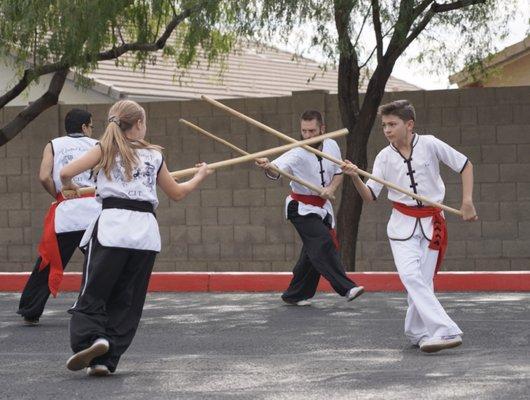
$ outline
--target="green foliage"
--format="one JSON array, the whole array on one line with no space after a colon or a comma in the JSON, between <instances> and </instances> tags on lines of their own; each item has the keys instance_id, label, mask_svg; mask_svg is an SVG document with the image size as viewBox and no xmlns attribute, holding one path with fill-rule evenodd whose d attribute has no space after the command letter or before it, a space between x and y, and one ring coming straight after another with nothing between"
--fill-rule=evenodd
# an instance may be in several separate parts
<instances>
[{"instance_id":1,"label":"green foliage","mask_svg":"<svg viewBox=\"0 0 530 400\"><path fill-rule=\"evenodd\" d=\"M350 10L349 34L361 67L366 65L372 68L376 67L374 26L372 18L372 2L368 0L310 0L264 0L261 4L261 36L275 41L279 38L292 44L293 33L301 29L305 32L311 32L311 38L304 37L304 43L297 46L302 52L310 50L322 56L325 64L336 64L339 56L344 50L338 45L334 9ZM484 4L473 5L453 11L436 14L415 41L413 45L418 55L411 61L424 64L423 67L431 73L446 74L471 64L477 68L477 63L496 50L493 39L506 37L507 32L507 21L517 13L517 0L486 0ZM385 50L395 31L403 40L429 12L432 1L420 15L414 16L412 10L425 1L415 0L379 0L381 28ZM406 32L398 23L400 9L409 19L415 21L410 31ZM448 1L436 1L441 4L453 3Z\"/></svg>"},{"instance_id":2,"label":"green foliage","mask_svg":"<svg viewBox=\"0 0 530 400\"><path fill-rule=\"evenodd\" d=\"M372 17L372 2L368 0L222 0L0 0L0 56L9 55L14 58L20 74L30 65L36 68L47 64L60 62L71 66L80 76L96 67L100 53L127 43L154 43L162 34L172 19L187 9L193 10L189 16L177 26L161 52L135 51L130 55L117 59L116 63L132 62L134 67L143 68L149 63L156 63L160 57L172 57L183 71L197 60L198 52L203 52L209 63L221 59L233 49L238 39L247 37L256 39L259 43L286 41L301 54L316 50L323 60L323 70L337 63L339 56L350 50L338 44L336 20L347 14L349 36L360 67L367 66L373 69L376 64L374 27ZM481 71L479 60L494 51L492 37L501 37L506 34L506 21L514 15L516 0L486 0L485 4L469 6L459 10L435 15L413 44L418 55L415 60L434 73L453 71L467 64L474 64L474 71ZM399 13L407 13L410 20L414 19L413 29L429 11L431 2L420 15L412 16L411 11L423 1L403 0L379 0L381 25L385 50L395 30L404 37L409 33L397 24Z\"/></svg>"},{"instance_id":3,"label":"green foliage","mask_svg":"<svg viewBox=\"0 0 530 400\"><path fill-rule=\"evenodd\" d=\"M185 68L191 65L200 47L210 61L223 57L233 46L237 36L244 36L251 26L246 23L249 10L246 6L246 2L203 0L36 0L0 0L0 56L9 55L14 58L20 74L29 65L35 68L51 63L63 62L82 74L95 68L100 53L118 47L124 43L154 43L161 36L172 19L187 9L192 10L188 18L179 24L163 48L162 57L174 57L179 67ZM127 58L128 62L132 59L135 67L143 68L148 63L155 63L159 54L142 50Z\"/></svg>"}]
</instances>

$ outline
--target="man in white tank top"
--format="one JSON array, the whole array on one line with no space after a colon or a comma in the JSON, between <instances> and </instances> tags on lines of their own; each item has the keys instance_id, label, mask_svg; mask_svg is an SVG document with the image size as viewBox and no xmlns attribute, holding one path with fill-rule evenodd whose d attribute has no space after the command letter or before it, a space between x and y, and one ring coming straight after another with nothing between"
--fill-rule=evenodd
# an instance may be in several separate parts
<instances>
[{"instance_id":1,"label":"man in white tank top","mask_svg":"<svg viewBox=\"0 0 530 400\"><path fill-rule=\"evenodd\" d=\"M50 208L45 220L43 233L39 247L39 255L32 273L21 295L18 313L23 317L26 324L31 325L37 324L45 306L50 293L56 296L64 268L72 256L89 224L100 214L101 206L93 197L82 197L65 201L61 194L61 182L59 176L60 169L73 160L81 156L97 144L97 140L91 138L92 130L92 121L90 112L79 109L71 109L65 117L65 127L67 135L53 139L45 147L39 173L40 182L48 193L56 199ZM96 185L89 172L75 176L74 181L78 186L83 187Z\"/></svg>"}]
</instances>

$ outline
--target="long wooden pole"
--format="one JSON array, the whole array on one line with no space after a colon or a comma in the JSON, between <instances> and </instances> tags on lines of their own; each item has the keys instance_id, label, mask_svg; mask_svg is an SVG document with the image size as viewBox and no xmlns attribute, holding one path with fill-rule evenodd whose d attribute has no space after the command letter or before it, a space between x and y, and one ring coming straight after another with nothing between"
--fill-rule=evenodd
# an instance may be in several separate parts
<instances>
[{"instance_id":1,"label":"long wooden pole","mask_svg":"<svg viewBox=\"0 0 530 400\"><path fill-rule=\"evenodd\" d=\"M234 150L240 154L245 155L251 154L250 153L217 136L194 124L184 119L179 119L179 122L212 139ZM312 190L313 192L321 194L322 191L322 187L319 187L297 177L272 165L270 169L275 172Z\"/></svg>"},{"instance_id":2,"label":"long wooden pole","mask_svg":"<svg viewBox=\"0 0 530 400\"><path fill-rule=\"evenodd\" d=\"M214 163L207 165L211 169L216 169L251 161L253 161L257 158L265 157L281 153L289 150L293 148L299 147L316 143L328 138L335 138L348 134L348 130L344 128L339 130L326 134L294 143L292 143L262 151L227 160ZM199 169L195 167L182 170L171 172L171 176L176 179L195 174Z\"/></svg>"},{"instance_id":3,"label":"long wooden pole","mask_svg":"<svg viewBox=\"0 0 530 400\"><path fill-rule=\"evenodd\" d=\"M344 128L339 130L295 143L292 143L262 151L255 153L248 154L243 156L210 164L207 165L211 169L217 169L239 164L242 163L255 160L257 158L265 157L281 153L300 146L317 143L328 138L337 138L348 134L348 130ZM172 172L170 174L175 180L187 176L194 175L199 169L196 167L186 169ZM82 195L95 193L95 187L85 187L77 190L77 194ZM73 194L74 194L74 191L68 191Z\"/></svg>"},{"instance_id":4,"label":"long wooden pole","mask_svg":"<svg viewBox=\"0 0 530 400\"><path fill-rule=\"evenodd\" d=\"M214 106L223 110L230 114L231 114L284 140L292 143L299 142L295 139L266 125L215 100L207 96L202 95L201 98ZM461 211L437 202L432 201L425 197L409 191L385 180L379 178L361 169L357 169L357 173L384 185L417 200L427 203L456 215L463 216ZM305 149L342 167L344 165L344 161L331 156L310 146L301 146Z\"/></svg>"}]
</instances>

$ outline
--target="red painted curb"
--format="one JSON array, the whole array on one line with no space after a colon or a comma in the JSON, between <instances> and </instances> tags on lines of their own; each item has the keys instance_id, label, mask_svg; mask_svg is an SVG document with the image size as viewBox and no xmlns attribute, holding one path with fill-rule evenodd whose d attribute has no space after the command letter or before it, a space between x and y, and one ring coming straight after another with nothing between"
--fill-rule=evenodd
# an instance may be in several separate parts
<instances>
[{"instance_id":1,"label":"red painted curb","mask_svg":"<svg viewBox=\"0 0 530 400\"><path fill-rule=\"evenodd\" d=\"M152 274L148 290L152 292L279 292L285 290L291 278L291 273L227 272L161 272ZM521 291L525 292L530 291L530 271L501 271L497 272L440 272L435 279L435 287L437 291ZM397 273L393 272L362 272L347 274L359 285L365 286L366 290L374 292L403 291L403 287ZM0 273L0 292L18 292L22 290L30 274L31 273ZM60 290L66 292L79 291L81 280L81 273L65 273ZM328 292L332 290L329 283L322 278L317 290Z\"/></svg>"}]
</instances>

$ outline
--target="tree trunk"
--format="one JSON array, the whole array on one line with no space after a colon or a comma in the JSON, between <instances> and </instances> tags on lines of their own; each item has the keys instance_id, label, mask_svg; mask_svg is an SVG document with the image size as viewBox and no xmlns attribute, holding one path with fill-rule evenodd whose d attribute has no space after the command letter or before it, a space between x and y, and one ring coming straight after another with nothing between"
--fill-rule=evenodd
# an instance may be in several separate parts
<instances>
[{"instance_id":1,"label":"tree trunk","mask_svg":"<svg viewBox=\"0 0 530 400\"><path fill-rule=\"evenodd\" d=\"M351 133L347 138L346 158L363 170L367 170L367 147L370 133L377 115L377 110L384 93L384 89L392 71L393 63L383 63L378 66L372 75L360 110L356 119L352 117L354 109L351 105L356 103L358 96L352 99L351 92L341 93L339 84L339 104L342 120ZM348 271L355 271L356 249L360 219L363 205L362 200L354 186L351 179L347 178L344 181L340 209L337 216L337 230L340 241L342 261ZM339 67L339 82L341 73ZM353 124L347 123L355 120Z\"/></svg>"}]
</instances>

